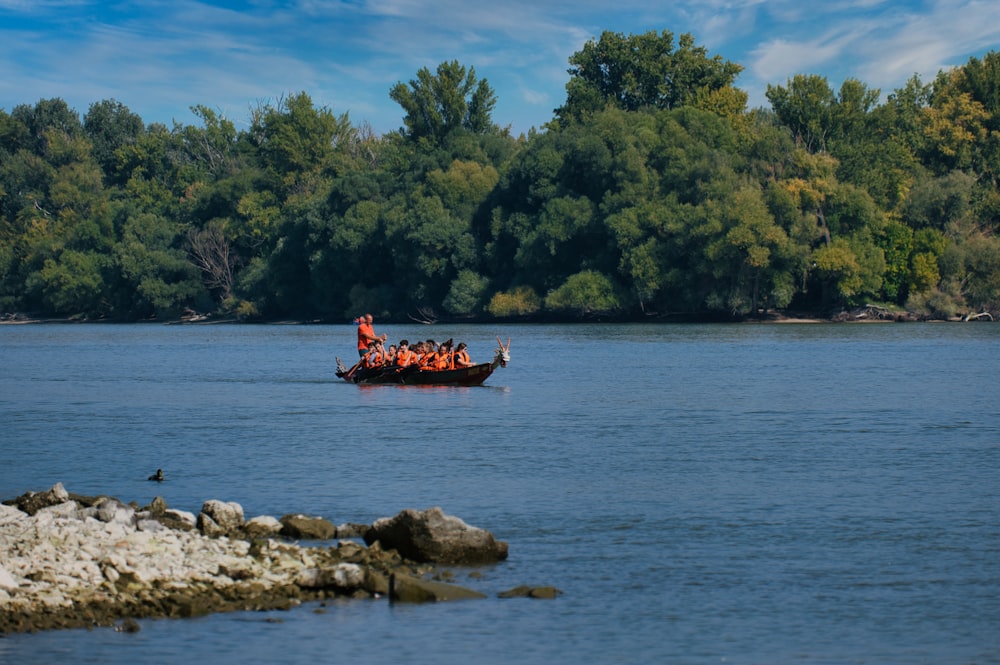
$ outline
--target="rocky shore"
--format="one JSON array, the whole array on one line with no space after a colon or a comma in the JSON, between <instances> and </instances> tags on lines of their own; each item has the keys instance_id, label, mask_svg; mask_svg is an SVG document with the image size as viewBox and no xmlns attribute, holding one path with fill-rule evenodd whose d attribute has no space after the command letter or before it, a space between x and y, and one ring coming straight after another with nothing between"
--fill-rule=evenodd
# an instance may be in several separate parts
<instances>
[{"instance_id":1,"label":"rocky shore","mask_svg":"<svg viewBox=\"0 0 1000 665\"><path fill-rule=\"evenodd\" d=\"M59 483L45 492L28 493L0 504L0 633L115 625L118 630L138 630L137 618L190 617L221 611L288 609L307 601L343 596L404 602L438 601L485 597L481 593L439 580L448 576L436 573L436 565L493 563L507 559L508 544L435 508L422 511L407 510L369 525L347 524L336 526L324 518L309 515L261 516L247 520L239 503L207 500L198 514L172 509L159 497L144 508L105 496L90 497L71 494ZM560 593L555 588L525 586L502 592L500 596L554 597ZM301 541L327 541L310 547Z\"/></svg>"}]
</instances>

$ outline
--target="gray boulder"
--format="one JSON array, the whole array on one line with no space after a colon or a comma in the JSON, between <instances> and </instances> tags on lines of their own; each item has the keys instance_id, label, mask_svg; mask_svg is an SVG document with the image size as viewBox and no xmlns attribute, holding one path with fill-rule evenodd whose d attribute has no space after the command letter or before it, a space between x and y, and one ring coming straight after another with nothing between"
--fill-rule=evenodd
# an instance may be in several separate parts
<instances>
[{"instance_id":1,"label":"gray boulder","mask_svg":"<svg viewBox=\"0 0 1000 665\"><path fill-rule=\"evenodd\" d=\"M262 515L253 518L247 521L243 527L244 532L248 538L269 538L278 535L282 529L282 525L277 519L272 516Z\"/></svg>"},{"instance_id":2,"label":"gray boulder","mask_svg":"<svg viewBox=\"0 0 1000 665\"><path fill-rule=\"evenodd\" d=\"M395 574L390 577L390 601L422 603L486 598L484 594L467 588L452 584L422 579L408 575Z\"/></svg>"},{"instance_id":3,"label":"gray boulder","mask_svg":"<svg viewBox=\"0 0 1000 665\"><path fill-rule=\"evenodd\" d=\"M151 513L153 517L158 517L163 515L169 508L165 499L161 496L156 496L150 504L142 510L147 510Z\"/></svg>"},{"instance_id":4,"label":"gray boulder","mask_svg":"<svg viewBox=\"0 0 1000 665\"><path fill-rule=\"evenodd\" d=\"M149 517L159 522L170 529L182 531L190 531L196 528L198 524L198 517L187 511L176 510L167 508L160 514L148 513Z\"/></svg>"},{"instance_id":5,"label":"gray boulder","mask_svg":"<svg viewBox=\"0 0 1000 665\"><path fill-rule=\"evenodd\" d=\"M506 591L500 592L498 598L521 598L554 599L564 592L552 586L534 586L522 585Z\"/></svg>"},{"instance_id":6,"label":"gray boulder","mask_svg":"<svg viewBox=\"0 0 1000 665\"><path fill-rule=\"evenodd\" d=\"M336 526L337 538L363 538L364 534L368 529L369 525L365 524L347 523L343 523Z\"/></svg>"},{"instance_id":7,"label":"gray boulder","mask_svg":"<svg viewBox=\"0 0 1000 665\"><path fill-rule=\"evenodd\" d=\"M108 523L132 524L134 520L135 511L132 507L125 504L114 498L106 498L94 506L96 519Z\"/></svg>"},{"instance_id":8,"label":"gray boulder","mask_svg":"<svg viewBox=\"0 0 1000 665\"><path fill-rule=\"evenodd\" d=\"M373 523L364 536L366 544L371 545L378 541L384 549L395 549L404 557L413 561L452 564L491 563L507 559L508 543L496 540L490 532L467 524L459 518L444 514L441 508L435 507L422 511L408 509L390 518L382 518Z\"/></svg>"},{"instance_id":9,"label":"gray boulder","mask_svg":"<svg viewBox=\"0 0 1000 665\"><path fill-rule=\"evenodd\" d=\"M204 512L200 512L197 517L196 527L204 536L216 538L226 535L226 531L211 517Z\"/></svg>"},{"instance_id":10,"label":"gray boulder","mask_svg":"<svg viewBox=\"0 0 1000 665\"><path fill-rule=\"evenodd\" d=\"M336 527L330 521L320 517L314 517L301 514L288 514L279 519L282 526L281 535L291 539L310 540L329 540L336 537Z\"/></svg>"},{"instance_id":11,"label":"gray boulder","mask_svg":"<svg viewBox=\"0 0 1000 665\"><path fill-rule=\"evenodd\" d=\"M241 528L244 522L244 514L242 506L235 502L225 502L218 500L209 500L203 503L201 512L198 517L198 527L204 534L213 536L232 533Z\"/></svg>"},{"instance_id":12,"label":"gray boulder","mask_svg":"<svg viewBox=\"0 0 1000 665\"><path fill-rule=\"evenodd\" d=\"M313 589L322 588L333 588L345 592L350 592L363 587L366 580L365 570L361 566L350 563L341 563L334 566L319 568L307 568L299 572L295 579L295 583L300 587Z\"/></svg>"}]
</instances>

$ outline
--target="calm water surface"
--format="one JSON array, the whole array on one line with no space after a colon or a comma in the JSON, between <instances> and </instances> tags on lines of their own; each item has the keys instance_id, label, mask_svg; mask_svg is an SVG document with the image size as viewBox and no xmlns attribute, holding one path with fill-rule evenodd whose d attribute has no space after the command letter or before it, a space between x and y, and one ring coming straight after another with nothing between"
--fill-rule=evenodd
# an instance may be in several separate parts
<instances>
[{"instance_id":1,"label":"calm water surface","mask_svg":"<svg viewBox=\"0 0 1000 665\"><path fill-rule=\"evenodd\" d=\"M489 594L488 601L391 608L385 601L348 601L276 613L239 613L182 621L143 621L140 634L74 631L0 637L0 663L361 662L384 663L1000 663L1000 326L986 324L792 325L652 325L460 327L380 326L393 339L450 336L468 343L476 361L490 358L497 334L513 337L512 362L479 388L358 387L334 379L335 354L353 362L354 328L347 326L0 326L0 499L62 483L73 493L106 493L145 504L160 493L171 506L195 512L207 498L239 501L249 515L309 512L340 522L366 522L410 508L439 507L510 542L510 561L478 570L456 569L458 582ZM495 593L520 584L552 584L566 593L555 601L500 600ZM159 486L144 479L160 466L169 479Z\"/></svg>"}]
</instances>

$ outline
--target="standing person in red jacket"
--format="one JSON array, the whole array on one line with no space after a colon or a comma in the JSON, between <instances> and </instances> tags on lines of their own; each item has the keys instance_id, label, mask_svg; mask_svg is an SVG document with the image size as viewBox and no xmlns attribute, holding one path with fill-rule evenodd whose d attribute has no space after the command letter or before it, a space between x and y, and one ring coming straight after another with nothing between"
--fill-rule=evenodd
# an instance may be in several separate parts
<instances>
[{"instance_id":1,"label":"standing person in red jacket","mask_svg":"<svg viewBox=\"0 0 1000 665\"><path fill-rule=\"evenodd\" d=\"M359 357L364 358L369 349L369 345L375 341L386 341L387 335L376 336L373 327L373 317L371 313L368 313L358 319L359 323L357 332L358 338L358 347Z\"/></svg>"}]
</instances>

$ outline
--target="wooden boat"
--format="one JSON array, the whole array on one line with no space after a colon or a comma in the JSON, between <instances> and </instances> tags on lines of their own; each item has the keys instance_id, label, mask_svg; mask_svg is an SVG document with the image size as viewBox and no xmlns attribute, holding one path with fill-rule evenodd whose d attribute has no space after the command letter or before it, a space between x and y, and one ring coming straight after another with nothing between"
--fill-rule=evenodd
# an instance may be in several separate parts
<instances>
[{"instance_id":1,"label":"wooden boat","mask_svg":"<svg viewBox=\"0 0 1000 665\"><path fill-rule=\"evenodd\" d=\"M345 368L341 360L337 358L338 369L336 375L346 381L361 384L435 385L479 386L499 367L505 367L510 359L510 338L505 346L498 336L498 345L493 361L465 367L445 370L433 370L421 369L415 365L402 368L396 365L372 368L361 367L361 362L349 369Z\"/></svg>"}]
</instances>

